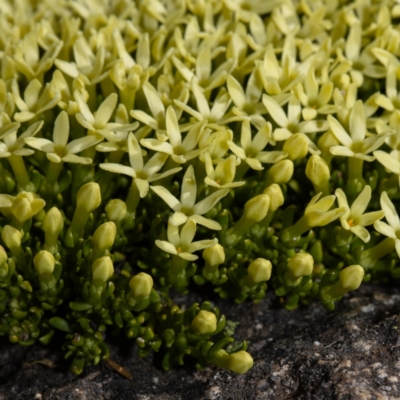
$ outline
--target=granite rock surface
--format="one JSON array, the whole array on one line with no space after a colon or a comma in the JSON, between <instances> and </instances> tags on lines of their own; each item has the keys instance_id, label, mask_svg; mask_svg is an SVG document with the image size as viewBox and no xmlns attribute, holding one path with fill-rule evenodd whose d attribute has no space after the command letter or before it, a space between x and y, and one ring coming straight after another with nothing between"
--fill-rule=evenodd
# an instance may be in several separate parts
<instances>
[{"instance_id":1,"label":"granite rock surface","mask_svg":"<svg viewBox=\"0 0 400 400\"><path fill-rule=\"evenodd\" d=\"M254 368L242 377L210 366L202 371L196 371L190 363L182 367L176 367L167 372L160 369L160 357L154 355L144 359L139 358L134 345L128 341L110 341L111 359L121 365L133 375L129 381L104 364L86 369L85 373L78 377L68 371L68 364L63 360L56 342L49 348L38 346L26 348L2 342L0 346L0 400L38 399L71 400L141 399L146 400L189 400L298 399L400 399L400 287L364 284L358 291L346 296L332 313L316 302L289 312L271 295L258 305L248 303L237 305L218 300L215 301L228 318L240 322L235 335L240 339L250 339L249 350L255 361ZM189 300L185 297L176 297L177 303L184 304ZM201 300L192 294L191 301Z\"/></svg>"}]
</instances>

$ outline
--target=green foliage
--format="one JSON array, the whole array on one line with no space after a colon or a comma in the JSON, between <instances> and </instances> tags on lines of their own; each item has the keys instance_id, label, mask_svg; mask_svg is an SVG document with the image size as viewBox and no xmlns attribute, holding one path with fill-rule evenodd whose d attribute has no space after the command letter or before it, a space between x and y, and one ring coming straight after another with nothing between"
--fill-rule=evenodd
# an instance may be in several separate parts
<instances>
[{"instance_id":1,"label":"green foliage","mask_svg":"<svg viewBox=\"0 0 400 400\"><path fill-rule=\"evenodd\" d=\"M395 0L358 1L304 0L267 1L255 0L192 1L74 0L0 0L0 334L21 345L48 344L56 333L65 335L63 349L76 374L110 356L106 341L110 335L123 335L135 341L141 357L161 350L165 370L193 356L199 369L211 364L243 374L254 364L245 342L234 342L235 323L227 320L210 301L179 307L169 298L172 290L185 294L198 285L236 303L246 301L261 302L269 286L289 311L316 299L329 309L348 292L357 289L363 281L387 281L400 278L400 222L396 209L399 204L400 144L399 57L400 53L399 6Z\"/></svg>"}]
</instances>

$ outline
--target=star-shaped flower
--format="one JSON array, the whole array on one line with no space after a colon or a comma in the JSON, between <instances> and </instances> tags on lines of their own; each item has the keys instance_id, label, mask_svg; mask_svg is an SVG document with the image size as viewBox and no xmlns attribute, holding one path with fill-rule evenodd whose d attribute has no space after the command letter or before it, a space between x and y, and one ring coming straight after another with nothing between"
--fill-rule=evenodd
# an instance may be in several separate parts
<instances>
[{"instance_id":1,"label":"star-shaped flower","mask_svg":"<svg viewBox=\"0 0 400 400\"><path fill-rule=\"evenodd\" d=\"M149 188L149 183L159 180L176 173L183 169L180 167L171 169L162 173L158 173L164 165L169 156L164 153L155 153L145 164L143 159L142 150L136 138L133 133L129 133L128 142L128 147L130 166L126 166L115 163L104 163L100 164L100 168L107 171L127 175L133 178L132 185L135 185L139 191L140 197L143 198L147 195Z\"/></svg>"},{"instance_id":2,"label":"star-shaped flower","mask_svg":"<svg viewBox=\"0 0 400 400\"><path fill-rule=\"evenodd\" d=\"M328 115L328 120L329 126L332 132L342 145L340 146L332 146L330 149L331 154L338 156L353 157L370 162L375 160L375 157L368 155L372 152L378 149L392 132L375 135L371 135L366 138L367 131L366 126L366 119L362 101L358 100L355 104L350 113L349 126L350 136L338 120L330 115Z\"/></svg>"},{"instance_id":3,"label":"star-shaped flower","mask_svg":"<svg viewBox=\"0 0 400 400\"><path fill-rule=\"evenodd\" d=\"M25 143L38 150L45 152L48 159L53 163L61 163L65 162L81 164L90 164L92 159L85 157L78 156L77 154L90 147L95 145L103 140L102 135L91 135L74 140L68 143L70 130L68 115L65 111L62 111L55 120L53 132L53 141L42 138L29 137L25 139Z\"/></svg>"},{"instance_id":4,"label":"star-shaped flower","mask_svg":"<svg viewBox=\"0 0 400 400\"><path fill-rule=\"evenodd\" d=\"M383 235L393 239L395 242L395 247L398 255L400 258L400 220L397 212L393 204L390 200L386 192L383 192L381 195L380 203L386 219L388 223L381 221L377 221L374 223L374 227L377 231Z\"/></svg>"},{"instance_id":5,"label":"star-shaped flower","mask_svg":"<svg viewBox=\"0 0 400 400\"><path fill-rule=\"evenodd\" d=\"M174 213L170 219L170 224L178 226L184 224L188 219L193 221L210 229L217 230L222 229L219 223L213 220L203 217L203 215L213 208L220 200L228 194L229 190L227 189L221 189L214 192L196 204L197 190L197 186L193 166L189 166L186 171L182 181L181 196L180 201L174 196L163 186L152 186L151 188L158 196L162 198L165 202L174 212Z\"/></svg>"},{"instance_id":6,"label":"star-shaped flower","mask_svg":"<svg viewBox=\"0 0 400 400\"><path fill-rule=\"evenodd\" d=\"M198 259L198 256L191 254L197 251L214 246L218 243L218 239L204 240L193 242L196 231L196 222L191 219L190 218L181 229L177 226L169 222L167 231L168 241L160 240L156 240L155 243L160 249L166 252L177 256L188 261L194 261Z\"/></svg>"},{"instance_id":7,"label":"star-shaped flower","mask_svg":"<svg viewBox=\"0 0 400 400\"><path fill-rule=\"evenodd\" d=\"M339 207L344 207L346 210L344 214L340 217L341 224L343 228L352 232L366 243L370 240L370 235L368 231L365 227L373 224L384 217L384 211L375 211L364 214L365 211L371 199L371 187L367 184L363 190L355 200L349 208L349 206L346 195L341 189L338 189L334 192L338 199Z\"/></svg>"},{"instance_id":8,"label":"star-shaped flower","mask_svg":"<svg viewBox=\"0 0 400 400\"><path fill-rule=\"evenodd\" d=\"M251 128L249 120L244 120L242 123L241 138L241 148L232 141L228 141L227 143L230 149L235 155L248 164L253 170L260 170L264 169L261 163L275 163L287 157L288 153L281 151L263 151L272 138L271 133L272 128L270 123L266 123L264 127L259 130L256 135L252 139Z\"/></svg>"}]
</instances>

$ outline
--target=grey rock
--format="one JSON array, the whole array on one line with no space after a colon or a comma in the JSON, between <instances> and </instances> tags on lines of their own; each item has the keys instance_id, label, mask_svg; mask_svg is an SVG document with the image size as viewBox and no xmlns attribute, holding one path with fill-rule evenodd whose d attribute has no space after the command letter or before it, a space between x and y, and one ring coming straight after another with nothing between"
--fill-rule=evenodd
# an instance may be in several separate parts
<instances>
[{"instance_id":1,"label":"grey rock","mask_svg":"<svg viewBox=\"0 0 400 400\"><path fill-rule=\"evenodd\" d=\"M304 399L400 399L400 290L396 287L364 284L360 290L346 296L333 312L324 309L317 301L293 311L286 311L271 294L259 305L248 303L237 305L219 300L214 300L228 318L240 322L235 336L239 339L250 339L249 350L255 361L254 368L242 377L210 366L202 371L196 371L190 362L182 368L177 366L166 372L160 369L160 357L156 355L144 359L138 358L134 344L128 341L110 339L111 358L133 374L133 379L127 380L105 365L87 368L82 376L77 377L68 371L68 364L63 360L56 343L47 348L38 345L26 348L5 343L0 344L0 400L36 399L41 400L84 400L99 399L183 400ZM193 294L189 300L201 301ZM179 298L179 302L186 303L189 299ZM48 360L43 364L37 360Z\"/></svg>"}]
</instances>

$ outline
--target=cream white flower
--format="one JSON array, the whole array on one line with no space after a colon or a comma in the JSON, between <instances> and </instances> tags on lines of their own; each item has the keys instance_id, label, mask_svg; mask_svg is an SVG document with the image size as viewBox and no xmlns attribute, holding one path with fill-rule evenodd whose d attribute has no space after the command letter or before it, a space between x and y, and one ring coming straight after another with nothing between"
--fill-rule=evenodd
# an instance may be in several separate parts
<instances>
[{"instance_id":1,"label":"cream white flower","mask_svg":"<svg viewBox=\"0 0 400 400\"><path fill-rule=\"evenodd\" d=\"M6 158L14 156L28 156L33 154L35 152L33 150L25 148L25 139L36 135L42 127L44 122L42 121L38 121L28 127L28 129L21 135L17 136L17 129L13 129L2 137L3 142L0 142L0 158Z\"/></svg>"},{"instance_id":2,"label":"cream white flower","mask_svg":"<svg viewBox=\"0 0 400 400\"><path fill-rule=\"evenodd\" d=\"M266 123L264 127L259 130L256 135L252 138L250 123L247 119L242 122L241 139L241 148L232 141L228 141L227 143L231 151L239 158L247 163L250 168L257 170L261 170L264 168L261 163L271 163L273 164L287 157L287 153L282 151L263 151L267 145L271 140L271 123Z\"/></svg>"},{"instance_id":3,"label":"cream white flower","mask_svg":"<svg viewBox=\"0 0 400 400\"><path fill-rule=\"evenodd\" d=\"M196 203L197 191L197 186L193 167L189 166L186 171L182 181L181 194L180 201L174 196L163 186L152 186L151 190L155 192L174 212L174 213L170 219L170 224L178 226L184 224L188 219L193 221L210 229L216 230L220 230L221 228L220 224L213 220L203 217L203 215L213 208L220 200L228 194L229 189L221 189L214 192L202 200Z\"/></svg>"},{"instance_id":4,"label":"cream white flower","mask_svg":"<svg viewBox=\"0 0 400 400\"><path fill-rule=\"evenodd\" d=\"M136 138L133 133L129 133L128 142L128 147L130 167L115 163L104 163L100 164L100 168L110 172L123 174L132 177L132 185L136 185L141 198L144 198L147 194L149 190L149 183L159 180L176 173L183 169L180 167L171 169L162 173L158 173L164 165L169 155L162 153L155 153L145 165L142 154L142 150Z\"/></svg>"},{"instance_id":5,"label":"cream white flower","mask_svg":"<svg viewBox=\"0 0 400 400\"><path fill-rule=\"evenodd\" d=\"M160 249L166 252L177 256L188 261L194 261L198 259L198 256L191 254L197 251L214 246L218 243L218 239L204 240L193 242L196 231L196 222L192 220L188 220L180 230L179 226L174 225L169 222L167 232L168 241L160 240L156 240L155 243Z\"/></svg>"},{"instance_id":6,"label":"cream white flower","mask_svg":"<svg viewBox=\"0 0 400 400\"><path fill-rule=\"evenodd\" d=\"M201 122L193 125L183 140L178 121L174 108L171 106L167 108L166 119L166 129L169 141L169 142L158 140L160 139L142 139L140 142L141 145L154 151L161 152L170 155L171 157L176 163L183 164L192 159L198 157L203 150L201 149L195 149L199 140L205 124Z\"/></svg>"},{"instance_id":7,"label":"cream white flower","mask_svg":"<svg viewBox=\"0 0 400 400\"><path fill-rule=\"evenodd\" d=\"M38 150L45 152L48 159L53 163L61 163L65 162L83 164L90 164L92 159L85 157L78 156L77 154L90 147L95 145L103 140L103 137L99 135L92 135L84 137L68 142L70 130L68 115L65 111L62 111L55 120L53 132L53 141L42 138L29 137L25 139L25 143Z\"/></svg>"},{"instance_id":8,"label":"cream white flower","mask_svg":"<svg viewBox=\"0 0 400 400\"><path fill-rule=\"evenodd\" d=\"M368 206L371 199L371 187L367 184L360 194L354 201L350 208L345 193L340 189L336 189L335 194L337 196L339 207L344 207L346 210L344 214L340 217L341 224L344 229L349 230L361 239L366 243L370 241L370 235L368 231L365 227L373 224L384 217L384 211L376 211L363 214Z\"/></svg>"},{"instance_id":9,"label":"cream white flower","mask_svg":"<svg viewBox=\"0 0 400 400\"><path fill-rule=\"evenodd\" d=\"M74 91L74 96L79 107L80 113L76 114L76 118L80 124L92 133L96 132L101 134L104 131L108 132L120 129L122 124L112 123L108 123L114 111L118 101L118 95L115 93L110 94L100 105L94 115L91 112L87 103L80 92Z\"/></svg>"},{"instance_id":10,"label":"cream white flower","mask_svg":"<svg viewBox=\"0 0 400 400\"><path fill-rule=\"evenodd\" d=\"M204 181L207 185L215 187L221 189L229 189L242 186L246 183L244 181L238 182L233 182L236 172L236 167L240 161L236 157L232 155L225 159L220 161L217 165L215 169L214 168L212 160L210 155L207 151L204 155L205 165L207 175Z\"/></svg>"},{"instance_id":11,"label":"cream white flower","mask_svg":"<svg viewBox=\"0 0 400 400\"><path fill-rule=\"evenodd\" d=\"M318 114L332 114L338 111L338 107L334 105L328 104L332 97L334 84L331 82L325 82L319 85L316 79L314 69L311 67L306 76L304 84L299 83L294 89L295 94L302 104L303 106L302 113L303 119L307 121L315 119Z\"/></svg>"},{"instance_id":12,"label":"cream white flower","mask_svg":"<svg viewBox=\"0 0 400 400\"><path fill-rule=\"evenodd\" d=\"M342 145L340 146L332 146L330 149L331 154L337 156L354 157L361 160L370 162L374 161L375 157L368 155L378 149L385 141L391 133L385 133L378 135L372 135L366 138L367 131L366 126L366 119L362 101L358 100L355 104L350 113L349 126L350 136L339 122L339 121L330 115L328 115L328 120L329 126L332 132Z\"/></svg>"},{"instance_id":13,"label":"cream white flower","mask_svg":"<svg viewBox=\"0 0 400 400\"><path fill-rule=\"evenodd\" d=\"M246 86L245 92L242 85L231 75L228 76L227 81L227 88L234 105L232 109L232 114L241 117L249 117L252 124L260 129L265 126L267 122L261 115L266 113L266 110L262 102L260 101L262 93L262 84L258 70L254 70L250 76Z\"/></svg>"},{"instance_id":14,"label":"cream white flower","mask_svg":"<svg viewBox=\"0 0 400 400\"><path fill-rule=\"evenodd\" d=\"M385 168L399 177L399 187L400 185L400 154L399 150L393 150L392 152L388 153L384 151L378 150L373 153L376 158Z\"/></svg>"},{"instance_id":15,"label":"cream white flower","mask_svg":"<svg viewBox=\"0 0 400 400\"><path fill-rule=\"evenodd\" d=\"M48 82L43 90L43 87L39 80L33 79L27 86L24 92L23 99L21 98L18 83L16 79L14 79L11 86L12 91L15 104L20 111L14 115L14 119L19 122L25 122L34 118L44 112L56 106L61 99L61 95L55 86Z\"/></svg>"},{"instance_id":16,"label":"cream white flower","mask_svg":"<svg viewBox=\"0 0 400 400\"><path fill-rule=\"evenodd\" d=\"M292 96L289 101L287 115L281 106L271 97L265 94L263 96L263 102L271 117L279 127L273 131L273 138L278 141L287 140L292 134L299 133L309 134L327 130L327 122L323 120L318 120L304 121L300 122L302 110L300 102L295 96ZM309 149L318 154L318 150L313 142L309 139Z\"/></svg>"},{"instance_id":17,"label":"cream white flower","mask_svg":"<svg viewBox=\"0 0 400 400\"><path fill-rule=\"evenodd\" d=\"M15 64L18 70L26 77L29 82L36 78L42 81L43 74L53 66L54 61L63 47L63 42L59 40L53 42L46 50L42 57L40 57L37 33L33 30L26 34L17 45L15 49L14 58Z\"/></svg>"},{"instance_id":18,"label":"cream white flower","mask_svg":"<svg viewBox=\"0 0 400 400\"><path fill-rule=\"evenodd\" d=\"M285 104L289 99L291 95L290 92L295 86L303 80L303 74L295 63L295 59L292 54L284 50L282 56L282 61L278 61L272 44L269 44L266 49L263 61L256 61L259 71L261 80L265 91L270 96L280 105ZM284 48L288 48L293 47L294 41L293 37L289 35L285 40L285 44Z\"/></svg>"},{"instance_id":19,"label":"cream white flower","mask_svg":"<svg viewBox=\"0 0 400 400\"><path fill-rule=\"evenodd\" d=\"M226 118L225 115L231 103L231 99L229 93L219 92L222 93L215 100L210 110L209 101L195 78L193 78L191 84L191 90L196 101L197 106L197 110L178 100L174 100L175 104L190 115L194 117L197 121L203 121L207 122L206 127L219 130L226 128L220 126L236 120L238 118Z\"/></svg>"},{"instance_id":20,"label":"cream white flower","mask_svg":"<svg viewBox=\"0 0 400 400\"><path fill-rule=\"evenodd\" d=\"M91 47L82 33L80 33L73 46L74 60L70 62L58 59L53 62L63 73L74 79L78 78L82 79L88 86L93 85L100 82L108 76L109 71L104 71L105 59L105 55L106 51L104 46L98 46L96 54L94 54Z\"/></svg>"},{"instance_id":21,"label":"cream white flower","mask_svg":"<svg viewBox=\"0 0 400 400\"><path fill-rule=\"evenodd\" d=\"M395 240L395 247L398 255L400 258L400 220L397 212L393 204L390 200L386 192L382 192L380 202L382 209L384 212L387 223L381 221L377 221L374 223L374 227L377 231L383 235Z\"/></svg>"}]
</instances>

